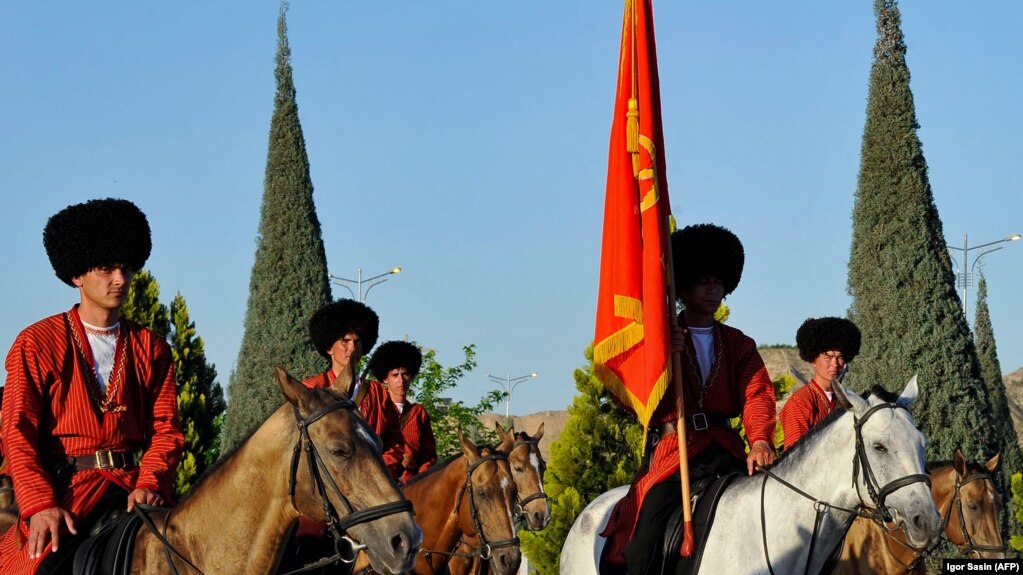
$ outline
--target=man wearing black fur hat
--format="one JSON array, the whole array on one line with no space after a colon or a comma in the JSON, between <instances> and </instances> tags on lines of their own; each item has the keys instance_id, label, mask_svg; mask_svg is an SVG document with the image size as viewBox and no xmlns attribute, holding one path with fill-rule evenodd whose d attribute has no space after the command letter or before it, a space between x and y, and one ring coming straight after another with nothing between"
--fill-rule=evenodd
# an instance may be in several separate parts
<instances>
[{"instance_id":1,"label":"man wearing black fur hat","mask_svg":"<svg viewBox=\"0 0 1023 575\"><path fill-rule=\"evenodd\" d=\"M383 386L378 382L357 377L356 369L362 356L373 348L377 340L379 321L377 314L365 304L349 299L341 299L322 307L314 313L309 323L310 336L317 351L331 362L327 371L308 378L303 382L308 388L332 387L345 393L355 401L370 427L380 436L383 444L383 460L392 477L397 480L401 477L404 443L398 425L397 412Z\"/></svg>"},{"instance_id":2,"label":"man wearing black fur hat","mask_svg":"<svg viewBox=\"0 0 1023 575\"><path fill-rule=\"evenodd\" d=\"M80 302L67 312L46 318L20 332L6 359L6 395L2 410L2 435L8 469L14 481L20 521L0 539L0 571L6 575L69 572L75 549L96 519L116 510L132 510L136 504L158 505L169 501L184 439L179 426L171 351L163 338L119 315L134 272L143 266L151 251L150 229L145 215L130 201L106 198L70 206L50 217L43 234L44 244L57 277L78 290Z\"/></svg>"},{"instance_id":3,"label":"man wearing black fur hat","mask_svg":"<svg viewBox=\"0 0 1023 575\"><path fill-rule=\"evenodd\" d=\"M371 358L368 368L373 377L386 386L389 396L398 414L398 423L404 440L403 473L400 479L404 483L435 464L437 459L436 443L429 415L423 406L408 400L409 383L418 375L422 362L422 354L418 347L406 341L391 341L381 345Z\"/></svg>"},{"instance_id":4,"label":"man wearing black fur hat","mask_svg":"<svg viewBox=\"0 0 1023 575\"><path fill-rule=\"evenodd\" d=\"M833 410L835 403L832 386L846 364L852 361L859 352L861 340L860 331L854 323L843 317L808 318L797 331L796 341L800 356L813 367L814 375L811 381L792 394L781 411L780 418L784 435L784 445L787 450L800 439L806 432L817 424Z\"/></svg>"},{"instance_id":5,"label":"man wearing black fur hat","mask_svg":"<svg viewBox=\"0 0 1023 575\"><path fill-rule=\"evenodd\" d=\"M714 318L725 296L733 292L740 280L744 262L744 252L740 241L731 231L711 224L691 225L671 235L676 295L684 307L672 343L673 351L680 353L687 434L687 452L691 481L727 472L753 473L756 467L771 464L776 456L772 441L776 419L773 387L755 342L736 328L722 324ZM676 431L678 392L671 384L652 415L644 461L626 496L617 504L602 535L608 537L601 571L617 572L626 564L630 575L641 575L661 571L663 535L670 515L680 504L679 447ZM743 439L728 421L740 416L751 448L747 455Z\"/></svg>"}]
</instances>

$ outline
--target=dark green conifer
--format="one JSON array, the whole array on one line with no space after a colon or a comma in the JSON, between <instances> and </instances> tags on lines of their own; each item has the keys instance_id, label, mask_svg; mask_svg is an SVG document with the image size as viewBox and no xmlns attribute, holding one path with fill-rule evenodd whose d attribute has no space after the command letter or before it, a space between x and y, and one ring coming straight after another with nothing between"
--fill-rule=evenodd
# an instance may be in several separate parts
<instances>
[{"instance_id":1,"label":"dark green conifer","mask_svg":"<svg viewBox=\"0 0 1023 575\"><path fill-rule=\"evenodd\" d=\"M1002 450L1002 464L1015 471L1020 471L1023 459L1012 421L998 357L989 308L987 304L987 290L986 279L981 275L979 282L975 318L974 335L977 352L980 362L982 377L991 400L992 412L997 428L998 440Z\"/></svg>"},{"instance_id":2,"label":"dark green conifer","mask_svg":"<svg viewBox=\"0 0 1023 575\"><path fill-rule=\"evenodd\" d=\"M895 0L874 0L878 34L874 54L853 219L853 233L848 282L852 301L851 316L863 333L862 351L850 368L850 384L862 390L876 383L893 390L899 390L915 374L919 374L920 397L914 407L914 416L928 438L928 460L950 460L956 447L961 447L968 458L986 460L997 448L988 394L980 376L980 368L972 338L954 286L952 267L927 174L927 166L917 132L918 128L899 13Z\"/></svg>"},{"instance_id":3,"label":"dark green conifer","mask_svg":"<svg viewBox=\"0 0 1023 575\"><path fill-rule=\"evenodd\" d=\"M569 416L564 429L552 446L544 484L551 508L551 521L543 531L519 533L523 551L540 574L559 573L560 552L572 524L587 504L605 491L631 482L639 466L643 431L634 414L621 408L593 373L593 356L591 347L586 350L587 367L575 370L574 377L578 393L568 410Z\"/></svg>"},{"instance_id":4,"label":"dark green conifer","mask_svg":"<svg viewBox=\"0 0 1023 575\"><path fill-rule=\"evenodd\" d=\"M286 21L287 4L283 3L279 12L275 104L271 124L257 247L251 278L244 333L235 370L231 376L228 390L229 402L223 430L222 445L224 451L232 447L283 403L273 370L278 364L300 379L323 370L327 366L308 341L307 322L316 309L329 302L331 297L324 246L313 200L313 190L292 75Z\"/></svg>"}]
</instances>

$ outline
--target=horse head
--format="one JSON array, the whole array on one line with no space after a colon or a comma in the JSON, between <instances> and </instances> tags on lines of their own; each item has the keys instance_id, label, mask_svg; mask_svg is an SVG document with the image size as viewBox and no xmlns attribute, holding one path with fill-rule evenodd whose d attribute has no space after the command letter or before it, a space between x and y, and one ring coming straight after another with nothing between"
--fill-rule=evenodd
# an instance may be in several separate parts
<instances>
[{"instance_id":1,"label":"horse head","mask_svg":"<svg viewBox=\"0 0 1023 575\"><path fill-rule=\"evenodd\" d=\"M278 382L295 415L299 435L291 463L291 495L294 506L300 514L327 524L338 543L348 543L352 549L342 550L342 560L353 560L358 550L365 549L375 570L385 573L402 573L413 567L423 535L413 518L411 506L389 476L382 460L380 440L365 422L354 403L344 394L331 389L310 389L277 367Z\"/></svg>"},{"instance_id":2,"label":"horse head","mask_svg":"<svg viewBox=\"0 0 1023 575\"><path fill-rule=\"evenodd\" d=\"M951 542L963 548L966 555L975 558L1004 558L1006 549L1000 533L999 518L1002 502L992 477L1000 462L1000 453L993 456L982 466L976 463L968 463L961 450L957 448L954 455L952 469L954 473L946 472L946 477L935 478L935 499L940 495L949 502L946 523L946 532ZM941 505L944 514L945 506Z\"/></svg>"},{"instance_id":3,"label":"horse head","mask_svg":"<svg viewBox=\"0 0 1023 575\"><path fill-rule=\"evenodd\" d=\"M925 547L935 542L940 534L941 520L929 489L930 481L924 472L925 437L916 427L909 409L918 395L917 377L913 376L899 396L892 401L886 401L874 393L865 399L846 391L838 381L833 386L837 402L853 414L856 446L853 477L860 500L880 520L892 520L907 533L907 542L916 547Z\"/></svg>"},{"instance_id":4,"label":"horse head","mask_svg":"<svg viewBox=\"0 0 1023 575\"><path fill-rule=\"evenodd\" d=\"M480 558L488 562L494 575L509 575L518 571L521 556L513 519L513 505L516 500L517 493L506 453L496 449L478 447L460 432L459 437L466 466L465 499L468 499L468 517L461 511L459 517L464 524L466 519L472 522L462 526L465 533L475 532L480 539L481 551ZM463 505L459 508L464 510L467 506Z\"/></svg>"},{"instance_id":5,"label":"horse head","mask_svg":"<svg viewBox=\"0 0 1023 575\"><path fill-rule=\"evenodd\" d=\"M528 530L539 531L546 527L551 517L548 497L543 488L543 479L546 468L546 463L541 454L538 445L544 433L544 426L542 422L533 436L525 432L515 432L513 428L505 430L499 422L495 422L496 429L501 440L498 449L508 454L508 461L517 490L518 498L515 508L518 516L524 517Z\"/></svg>"}]
</instances>

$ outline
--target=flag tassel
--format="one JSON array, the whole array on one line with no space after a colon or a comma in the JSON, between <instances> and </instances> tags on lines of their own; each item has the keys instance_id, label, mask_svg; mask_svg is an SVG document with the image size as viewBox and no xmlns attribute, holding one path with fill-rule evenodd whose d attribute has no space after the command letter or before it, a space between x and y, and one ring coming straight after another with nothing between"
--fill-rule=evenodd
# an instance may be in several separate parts
<instances>
[{"instance_id":1,"label":"flag tassel","mask_svg":"<svg viewBox=\"0 0 1023 575\"><path fill-rule=\"evenodd\" d=\"M638 103L637 98L633 97L628 100L626 135L626 149L631 154L633 167L634 176L639 174L639 164L640 160L639 153L639 118Z\"/></svg>"}]
</instances>

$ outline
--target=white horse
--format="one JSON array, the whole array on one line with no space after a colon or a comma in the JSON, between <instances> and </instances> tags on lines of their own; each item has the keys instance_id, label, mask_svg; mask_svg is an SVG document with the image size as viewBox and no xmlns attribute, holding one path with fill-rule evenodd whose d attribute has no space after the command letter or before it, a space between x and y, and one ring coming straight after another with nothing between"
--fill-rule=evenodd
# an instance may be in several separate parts
<instances>
[{"instance_id":1,"label":"white horse","mask_svg":"<svg viewBox=\"0 0 1023 575\"><path fill-rule=\"evenodd\" d=\"M915 375L894 403L887 403L872 394L867 400L846 391L839 383L834 386L837 403L845 409L821 423L765 472L736 479L721 496L700 562L699 573L762 574L820 573L831 553L838 547L856 513L882 518L889 517L904 529L912 546L924 548L935 542L941 532L941 518L934 503L924 469L925 438L916 427L908 409L919 394ZM615 504L627 493L627 485L600 495L580 514L567 537L560 559L561 575L596 574L605 540L597 534L602 531Z\"/></svg>"}]
</instances>

